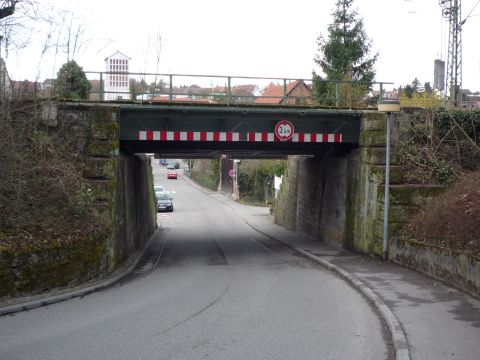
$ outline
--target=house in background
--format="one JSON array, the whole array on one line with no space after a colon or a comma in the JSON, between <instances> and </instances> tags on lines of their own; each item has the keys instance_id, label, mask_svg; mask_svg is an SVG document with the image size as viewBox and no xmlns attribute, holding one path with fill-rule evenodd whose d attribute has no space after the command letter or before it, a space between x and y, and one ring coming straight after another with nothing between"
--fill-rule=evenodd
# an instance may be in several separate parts
<instances>
[{"instance_id":1,"label":"house in background","mask_svg":"<svg viewBox=\"0 0 480 360\"><path fill-rule=\"evenodd\" d=\"M247 84L245 85L235 85L230 88L230 93L231 97L230 100L232 103L253 103L256 97L260 96L260 91L257 85L251 84ZM227 93L227 87L223 86L217 86L210 89L206 89L211 94L209 94L212 101L221 102L225 102Z\"/></svg>"},{"instance_id":2,"label":"house in background","mask_svg":"<svg viewBox=\"0 0 480 360\"><path fill-rule=\"evenodd\" d=\"M286 84L286 104L293 105L310 105L313 103L312 98L312 92L309 86L302 80L296 80ZM278 84L270 83L264 90L261 95L261 96L255 99L255 104L283 104L284 88L283 84Z\"/></svg>"},{"instance_id":3,"label":"house in background","mask_svg":"<svg viewBox=\"0 0 480 360\"><path fill-rule=\"evenodd\" d=\"M119 51L105 58L105 66L107 74L104 84L104 100L108 101L115 100L126 100L130 99L129 82L129 74L128 76L130 58Z\"/></svg>"}]
</instances>

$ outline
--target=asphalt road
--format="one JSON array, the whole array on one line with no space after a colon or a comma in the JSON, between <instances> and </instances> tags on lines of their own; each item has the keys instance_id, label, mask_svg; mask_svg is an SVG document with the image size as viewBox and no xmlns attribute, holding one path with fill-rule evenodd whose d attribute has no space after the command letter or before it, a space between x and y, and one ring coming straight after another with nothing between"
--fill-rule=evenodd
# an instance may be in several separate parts
<instances>
[{"instance_id":1,"label":"asphalt road","mask_svg":"<svg viewBox=\"0 0 480 360\"><path fill-rule=\"evenodd\" d=\"M0 318L0 359L230 359L390 359L391 352L384 326L378 315L362 296L338 277L312 261L299 256L290 249L258 233L241 220L232 209L184 179L180 170L178 180L166 180L166 170L154 164L155 182L174 192L174 213L158 213L158 222L162 229L135 271L114 286L87 296Z\"/></svg>"}]
</instances>

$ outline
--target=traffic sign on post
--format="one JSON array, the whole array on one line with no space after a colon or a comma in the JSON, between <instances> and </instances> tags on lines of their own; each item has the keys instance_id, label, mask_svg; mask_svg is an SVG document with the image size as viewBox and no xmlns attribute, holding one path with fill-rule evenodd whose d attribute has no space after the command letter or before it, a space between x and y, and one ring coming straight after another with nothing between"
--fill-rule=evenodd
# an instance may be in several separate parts
<instances>
[{"instance_id":1,"label":"traffic sign on post","mask_svg":"<svg viewBox=\"0 0 480 360\"><path fill-rule=\"evenodd\" d=\"M275 136L281 141L286 141L291 140L294 134L294 127L292 123L290 121L286 120L281 120L276 124L275 129Z\"/></svg>"}]
</instances>

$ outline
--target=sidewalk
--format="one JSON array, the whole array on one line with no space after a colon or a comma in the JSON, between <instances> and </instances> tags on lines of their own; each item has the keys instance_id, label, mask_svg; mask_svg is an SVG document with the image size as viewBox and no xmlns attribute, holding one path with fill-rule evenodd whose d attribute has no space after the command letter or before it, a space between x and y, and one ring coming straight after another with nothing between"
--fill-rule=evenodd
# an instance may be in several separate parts
<instances>
[{"instance_id":1,"label":"sidewalk","mask_svg":"<svg viewBox=\"0 0 480 360\"><path fill-rule=\"evenodd\" d=\"M391 332L396 354L396 359L435 360L449 359L476 360L480 359L480 301L458 290L449 287L416 271L343 249L337 245L321 242L312 237L291 232L275 224L267 209L239 204L222 195L213 195L230 207L253 228L267 236L279 241L336 272L364 294L380 312Z\"/></svg>"}]
</instances>

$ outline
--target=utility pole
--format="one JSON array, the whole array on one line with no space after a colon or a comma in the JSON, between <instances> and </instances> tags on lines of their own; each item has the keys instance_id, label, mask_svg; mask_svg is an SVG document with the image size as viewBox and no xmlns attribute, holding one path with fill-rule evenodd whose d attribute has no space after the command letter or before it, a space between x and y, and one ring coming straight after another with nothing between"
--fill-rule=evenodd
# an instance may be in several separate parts
<instances>
[{"instance_id":1,"label":"utility pole","mask_svg":"<svg viewBox=\"0 0 480 360\"><path fill-rule=\"evenodd\" d=\"M442 8L442 14L449 22L448 56L447 61L446 88L446 93L453 105L456 107L460 98L460 91L462 87L462 46L461 35L462 27L466 20L467 19L461 20L461 0L439 0L439 3Z\"/></svg>"}]
</instances>

